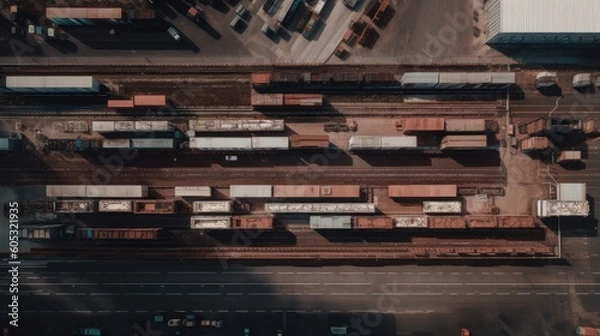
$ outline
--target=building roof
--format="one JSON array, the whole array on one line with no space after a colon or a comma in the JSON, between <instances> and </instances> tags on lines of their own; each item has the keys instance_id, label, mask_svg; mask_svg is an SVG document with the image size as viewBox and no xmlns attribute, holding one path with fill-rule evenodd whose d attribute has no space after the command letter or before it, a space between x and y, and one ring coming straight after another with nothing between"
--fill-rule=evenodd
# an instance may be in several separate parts
<instances>
[{"instance_id":1,"label":"building roof","mask_svg":"<svg viewBox=\"0 0 600 336\"><path fill-rule=\"evenodd\" d=\"M598 20L598 13L600 13L600 0L579 0L575 1L569 0L498 0L500 3L500 32L506 33L511 32L534 33L593 33L600 32L600 20Z\"/></svg>"}]
</instances>

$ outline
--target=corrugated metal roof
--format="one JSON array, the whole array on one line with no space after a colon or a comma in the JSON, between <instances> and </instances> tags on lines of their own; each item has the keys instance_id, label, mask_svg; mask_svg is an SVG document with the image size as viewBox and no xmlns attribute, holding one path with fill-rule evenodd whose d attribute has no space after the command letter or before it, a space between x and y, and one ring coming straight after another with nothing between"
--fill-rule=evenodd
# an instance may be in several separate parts
<instances>
[{"instance_id":1,"label":"corrugated metal roof","mask_svg":"<svg viewBox=\"0 0 600 336\"><path fill-rule=\"evenodd\" d=\"M190 148L196 149L213 150L229 150L233 149L238 150L252 150L252 141L250 137L244 138L238 138L230 137L226 138L222 137L217 138L209 137L196 137L190 139Z\"/></svg>"},{"instance_id":2,"label":"corrugated metal roof","mask_svg":"<svg viewBox=\"0 0 600 336\"><path fill-rule=\"evenodd\" d=\"M230 197L234 198L243 197L255 197L268 198L272 197L272 185L230 185Z\"/></svg>"},{"instance_id":3,"label":"corrugated metal roof","mask_svg":"<svg viewBox=\"0 0 600 336\"><path fill-rule=\"evenodd\" d=\"M600 32L600 21L598 17L600 10L600 0L525 0L500 0L500 33L513 32L536 33L596 33Z\"/></svg>"},{"instance_id":4,"label":"corrugated metal roof","mask_svg":"<svg viewBox=\"0 0 600 336\"><path fill-rule=\"evenodd\" d=\"M95 84L94 77L88 76L6 76L6 87L9 88L94 88Z\"/></svg>"}]
</instances>

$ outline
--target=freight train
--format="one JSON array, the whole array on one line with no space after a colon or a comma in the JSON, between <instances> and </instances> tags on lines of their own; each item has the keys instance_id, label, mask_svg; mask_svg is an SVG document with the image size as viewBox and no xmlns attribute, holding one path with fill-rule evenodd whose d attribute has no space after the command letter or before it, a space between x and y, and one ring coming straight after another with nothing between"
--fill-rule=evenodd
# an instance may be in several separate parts
<instances>
[{"instance_id":1,"label":"freight train","mask_svg":"<svg viewBox=\"0 0 600 336\"><path fill-rule=\"evenodd\" d=\"M194 150L209 151L260 151L283 150L298 149L321 148L329 148L329 140L328 136L316 135L295 135L291 137L284 136L274 137L275 136L267 137L193 137L189 139L189 148Z\"/></svg>"},{"instance_id":2,"label":"freight train","mask_svg":"<svg viewBox=\"0 0 600 336\"><path fill-rule=\"evenodd\" d=\"M331 88L380 88L401 89L405 91L416 90L495 90L504 89L515 84L515 73L511 72L406 72L400 76L390 72L375 73L371 72L336 72L328 73L281 71L267 73L253 73L250 77L251 86L257 90L270 90L302 88L306 89Z\"/></svg>"}]
</instances>

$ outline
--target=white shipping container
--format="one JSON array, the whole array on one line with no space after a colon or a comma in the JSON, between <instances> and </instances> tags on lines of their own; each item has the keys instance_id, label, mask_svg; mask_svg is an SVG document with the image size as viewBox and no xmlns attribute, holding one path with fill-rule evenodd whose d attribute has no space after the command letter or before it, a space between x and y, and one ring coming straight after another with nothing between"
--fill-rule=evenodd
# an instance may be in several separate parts
<instances>
[{"instance_id":1,"label":"white shipping container","mask_svg":"<svg viewBox=\"0 0 600 336\"><path fill-rule=\"evenodd\" d=\"M428 220L427 216L394 216L393 218L394 222L394 226L397 228L428 228Z\"/></svg>"},{"instance_id":2,"label":"white shipping container","mask_svg":"<svg viewBox=\"0 0 600 336\"><path fill-rule=\"evenodd\" d=\"M321 229L352 229L352 216L310 216L310 228L318 230Z\"/></svg>"},{"instance_id":3,"label":"white shipping container","mask_svg":"<svg viewBox=\"0 0 600 336\"><path fill-rule=\"evenodd\" d=\"M86 185L46 185L46 197L86 197Z\"/></svg>"},{"instance_id":4,"label":"white shipping container","mask_svg":"<svg viewBox=\"0 0 600 336\"><path fill-rule=\"evenodd\" d=\"M227 213L232 212L232 201L197 201L192 204L194 213Z\"/></svg>"},{"instance_id":5,"label":"white shipping container","mask_svg":"<svg viewBox=\"0 0 600 336\"><path fill-rule=\"evenodd\" d=\"M98 206L98 212L132 212L133 208L132 201L128 200L100 200Z\"/></svg>"},{"instance_id":6,"label":"white shipping container","mask_svg":"<svg viewBox=\"0 0 600 336\"><path fill-rule=\"evenodd\" d=\"M417 136L381 136L381 149L392 149L413 148L417 147Z\"/></svg>"},{"instance_id":7,"label":"white shipping container","mask_svg":"<svg viewBox=\"0 0 600 336\"><path fill-rule=\"evenodd\" d=\"M189 120L189 129L198 132L243 132L266 131L282 131L286 128L283 120L230 120L208 119L199 119L197 120Z\"/></svg>"},{"instance_id":8,"label":"white shipping container","mask_svg":"<svg viewBox=\"0 0 600 336\"><path fill-rule=\"evenodd\" d=\"M191 229L229 229L231 226L231 216L193 216L190 220L190 225Z\"/></svg>"},{"instance_id":9,"label":"white shipping container","mask_svg":"<svg viewBox=\"0 0 600 336\"><path fill-rule=\"evenodd\" d=\"M421 89L432 88L436 86L439 80L439 72L408 72L403 74L401 80L401 84L402 88L416 88Z\"/></svg>"},{"instance_id":10,"label":"white shipping container","mask_svg":"<svg viewBox=\"0 0 600 336\"><path fill-rule=\"evenodd\" d=\"M138 131L171 131L173 130L173 126L167 121L136 121L135 124L135 130Z\"/></svg>"},{"instance_id":11,"label":"white shipping container","mask_svg":"<svg viewBox=\"0 0 600 336\"><path fill-rule=\"evenodd\" d=\"M175 187L175 196L178 197L210 197L211 195L211 187L209 186L188 186L190 187L182 186L178 186L180 187Z\"/></svg>"},{"instance_id":12,"label":"white shipping container","mask_svg":"<svg viewBox=\"0 0 600 336\"><path fill-rule=\"evenodd\" d=\"M7 76L5 80L6 84L6 88L16 92L72 92L98 92L100 88L100 83L96 78L89 76Z\"/></svg>"},{"instance_id":13,"label":"white shipping container","mask_svg":"<svg viewBox=\"0 0 600 336\"><path fill-rule=\"evenodd\" d=\"M85 197L102 198L114 197L117 198L139 198L148 196L148 187L140 185L88 185L84 187L86 188Z\"/></svg>"},{"instance_id":14,"label":"white shipping container","mask_svg":"<svg viewBox=\"0 0 600 336\"><path fill-rule=\"evenodd\" d=\"M230 185L230 198L272 198L272 185Z\"/></svg>"},{"instance_id":15,"label":"white shipping container","mask_svg":"<svg viewBox=\"0 0 600 336\"><path fill-rule=\"evenodd\" d=\"M174 139L150 138L137 138L135 139L131 139L131 148L150 149L174 149Z\"/></svg>"},{"instance_id":16,"label":"white shipping container","mask_svg":"<svg viewBox=\"0 0 600 336\"><path fill-rule=\"evenodd\" d=\"M102 147L106 149L114 149L129 148L131 147L130 140L131 139L103 139L102 142Z\"/></svg>"},{"instance_id":17,"label":"white shipping container","mask_svg":"<svg viewBox=\"0 0 600 336\"><path fill-rule=\"evenodd\" d=\"M375 150L380 149L381 145L381 136L352 136L349 141L349 150Z\"/></svg>"},{"instance_id":18,"label":"white shipping container","mask_svg":"<svg viewBox=\"0 0 600 336\"><path fill-rule=\"evenodd\" d=\"M557 190L557 197L559 201L586 201L586 183L559 183Z\"/></svg>"},{"instance_id":19,"label":"white shipping container","mask_svg":"<svg viewBox=\"0 0 600 336\"><path fill-rule=\"evenodd\" d=\"M288 137L252 137L252 145L253 149L266 149L285 150L289 150L289 141Z\"/></svg>"},{"instance_id":20,"label":"white shipping container","mask_svg":"<svg viewBox=\"0 0 600 336\"><path fill-rule=\"evenodd\" d=\"M462 213L462 203L459 201L436 201L438 202L430 201L423 201L423 213Z\"/></svg>"},{"instance_id":21,"label":"white shipping container","mask_svg":"<svg viewBox=\"0 0 600 336\"><path fill-rule=\"evenodd\" d=\"M190 138L190 148L194 149L207 150L237 150L252 151L252 139L249 137L243 138L237 137L239 138L231 137L227 138L221 137L222 138L204 137Z\"/></svg>"},{"instance_id":22,"label":"white shipping container","mask_svg":"<svg viewBox=\"0 0 600 336\"><path fill-rule=\"evenodd\" d=\"M92 131L97 132L114 132L115 130L115 122L113 121L93 121L92 124Z\"/></svg>"},{"instance_id":23,"label":"white shipping container","mask_svg":"<svg viewBox=\"0 0 600 336\"><path fill-rule=\"evenodd\" d=\"M581 217L589 216L590 212L589 201L570 201L548 200L538 200L536 204L537 206L537 216L540 217L571 216L583 216Z\"/></svg>"},{"instance_id":24,"label":"white shipping container","mask_svg":"<svg viewBox=\"0 0 600 336\"><path fill-rule=\"evenodd\" d=\"M135 122L133 121L116 121L115 124L115 131L124 132L134 132L135 130Z\"/></svg>"},{"instance_id":25,"label":"white shipping container","mask_svg":"<svg viewBox=\"0 0 600 336\"><path fill-rule=\"evenodd\" d=\"M265 203L265 211L275 213L375 213L375 205L371 203Z\"/></svg>"}]
</instances>

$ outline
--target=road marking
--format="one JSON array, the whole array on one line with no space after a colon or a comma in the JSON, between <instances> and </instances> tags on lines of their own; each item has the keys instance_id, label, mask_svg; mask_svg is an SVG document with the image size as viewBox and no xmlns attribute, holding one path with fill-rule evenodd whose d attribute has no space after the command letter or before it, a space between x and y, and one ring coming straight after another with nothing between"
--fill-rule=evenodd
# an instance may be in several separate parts
<instances>
[{"instance_id":1,"label":"road marking","mask_svg":"<svg viewBox=\"0 0 600 336\"><path fill-rule=\"evenodd\" d=\"M193 310L193 312L198 313L202 313L205 311L203 310Z\"/></svg>"},{"instance_id":2,"label":"road marking","mask_svg":"<svg viewBox=\"0 0 600 336\"><path fill-rule=\"evenodd\" d=\"M461 273L457 272L452 272L449 274L454 275L458 275Z\"/></svg>"},{"instance_id":3,"label":"road marking","mask_svg":"<svg viewBox=\"0 0 600 336\"><path fill-rule=\"evenodd\" d=\"M578 295L589 295L589 293L585 292L578 292L574 294Z\"/></svg>"},{"instance_id":4,"label":"road marking","mask_svg":"<svg viewBox=\"0 0 600 336\"><path fill-rule=\"evenodd\" d=\"M145 296L146 295L151 295L158 296L163 294L159 293L125 293L125 295L132 296L141 295Z\"/></svg>"},{"instance_id":5,"label":"road marking","mask_svg":"<svg viewBox=\"0 0 600 336\"><path fill-rule=\"evenodd\" d=\"M86 285L100 285L97 283L58 283L49 282L45 283L25 283L25 285L30 286L46 286L50 285L55 286L67 286Z\"/></svg>"},{"instance_id":6,"label":"road marking","mask_svg":"<svg viewBox=\"0 0 600 336\"><path fill-rule=\"evenodd\" d=\"M414 273L412 272L403 272L403 275L411 275Z\"/></svg>"},{"instance_id":7,"label":"road marking","mask_svg":"<svg viewBox=\"0 0 600 336\"><path fill-rule=\"evenodd\" d=\"M431 273L427 272L418 272L419 275L428 275Z\"/></svg>"},{"instance_id":8,"label":"road marking","mask_svg":"<svg viewBox=\"0 0 600 336\"><path fill-rule=\"evenodd\" d=\"M49 293L33 293L33 295L43 296L47 296L51 294Z\"/></svg>"},{"instance_id":9,"label":"road marking","mask_svg":"<svg viewBox=\"0 0 600 336\"><path fill-rule=\"evenodd\" d=\"M492 274L497 275L505 275L505 272L495 272Z\"/></svg>"},{"instance_id":10,"label":"road marking","mask_svg":"<svg viewBox=\"0 0 600 336\"><path fill-rule=\"evenodd\" d=\"M271 295L271 296L278 295L282 295L279 293L249 293L249 295L254 296L262 296Z\"/></svg>"},{"instance_id":11,"label":"road marking","mask_svg":"<svg viewBox=\"0 0 600 336\"><path fill-rule=\"evenodd\" d=\"M447 295L454 296L458 295L458 293L450 293Z\"/></svg>"},{"instance_id":12,"label":"road marking","mask_svg":"<svg viewBox=\"0 0 600 336\"><path fill-rule=\"evenodd\" d=\"M532 293L526 292L518 292L517 295L529 295Z\"/></svg>"},{"instance_id":13,"label":"road marking","mask_svg":"<svg viewBox=\"0 0 600 336\"><path fill-rule=\"evenodd\" d=\"M306 295L312 295L310 296L316 295L314 296L319 295L324 295L321 293L306 293Z\"/></svg>"},{"instance_id":14,"label":"road marking","mask_svg":"<svg viewBox=\"0 0 600 336\"><path fill-rule=\"evenodd\" d=\"M229 310L219 310L216 312L225 313L229 312Z\"/></svg>"},{"instance_id":15,"label":"road marking","mask_svg":"<svg viewBox=\"0 0 600 336\"><path fill-rule=\"evenodd\" d=\"M192 295L205 296L218 296L222 294L220 293L188 293L188 295Z\"/></svg>"},{"instance_id":16,"label":"road marking","mask_svg":"<svg viewBox=\"0 0 600 336\"><path fill-rule=\"evenodd\" d=\"M237 310L234 312L239 313L247 313L250 311L246 310Z\"/></svg>"},{"instance_id":17,"label":"road marking","mask_svg":"<svg viewBox=\"0 0 600 336\"><path fill-rule=\"evenodd\" d=\"M141 275L150 274L161 274L161 272L128 272L127 274Z\"/></svg>"},{"instance_id":18,"label":"road marking","mask_svg":"<svg viewBox=\"0 0 600 336\"><path fill-rule=\"evenodd\" d=\"M481 272L482 275L488 275L491 273L487 272Z\"/></svg>"},{"instance_id":19,"label":"road marking","mask_svg":"<svg viewBox=\"0 0 600 336\"><path fill-rule=\"evenodd\" d=\"M593 275L600 275L600 272L592 272Z\"/></svg>"},{"instance_id":20,"label":"road marking","mask_svg":"<svg viewBox=\"0 0 600 336\"><path fill-rule=\"evenodd\" d=\"M388 275L397 275L397 272L387 272Z\"/></svg>"},{"instance_id":21,"label":"road marking","mask_svg":"<svg viewBox=\"0 0 600 336\"><path fill-rule=\"evenodd\" d=\"M256 313L264 313L267 311L263 310L255 310Z\"/></svg>"},{"instance_id":22,"label":"road marking","mask_svg":"<svg viewBox=\"0 0 600 336\"><path fill-rule=\"evenodd\" d=\"M146 313L149 311L143 310L137 310L136 313Z\"/></svg>"},{"instance_id":23,"label":"road marking","mask_svg":"<svg viewBox=\"0 0 600 336\"><path fill-rule=\"evenodd\" d=\"M210 275L217 274L219 273L215 271L203 272L202 271L196 272L189 271L185 272L181 271L183 272L168 272L168 274L197 274Z\"/></svg>"},{"instance_id":24,"label":"road marking","mask_svg":"<svg viewBox=\"0 0 600 336\"><path fill-rule=\"evenodd\" d=\"M26 279L40 279L40 277L26 277Z\"/></svg>"},{"instance_id":25,"label":"road marking","mask_svg":"<svg viewBox=\"0 0 600 336\"><path fill-rule=\"evenodd\" d=\"M470 292L466 294L468 296L472 296L476 294L474 293Z\"/></svg>"},{"instance_id":26,"label":"road marking","mask_svg":"<svg viewBox=\"0 0 600 336\"><path fill-rule=\"evenodd\" d=\"M270 275L274 273L272 272L259 272L261 271L255 272L230 272L224 271L226 272L222 272L222 274L239 275Z\"/></svg>"},{"instance_id":27,"label":"road marking","mask_svg":"<svg viewBox=\"0 0 600 336\"><path fill-rule=\"evenodd\" d=\"M127 310L118 310L115 312L120 313L129 313L129 311Z\"/></svg>"},{"instance_id":28,"label":"road marking","mask_svg":"<svg viewBox=\"0 0 600 336\"><path fill-rule=\"evenodd\" d=\"M78 296L82 296L85 294L83 293L55 293L56 296L72 296L70 295Z\"/></svg>"},{"instance_id":29,"label":"road marking","mask_svg":"<svg viewBox=\"0 0 600 336\"><path fill-rule=\"evenodd\" d=\"M324 283L324 285L329 286L364 286L371 285L371 283Z\"/></svg>"},{"instance_id":30,"label":"road marking","mask_svg":"<svg viewBox=\"0 0 600 336\"><path fill-rule=\"evenodd\" d=\"M555 293L555 295L568 295L568 293L564 292L559 292Z\"/></svg>"},{"instance_id":31,"label":"road marking","mask_svg":"<svg viewBox=\"0 0 600 336\"><path fill-rule=\"evenodd\" d=\"M314 274L321 275L331 275L334 273L332 272L314 272Z\"/></svg>"},{"instance_id":32,"label":"road marking","mask_svg":"<svg viewBox=\"0 0 600 336\"><path fill-rule=\"evenodd\" d=\"M278 272L278 274L285 275L295 274L297 272L289 272L285 271L287 272ZM302 274L306 273L309 274L313 272L298 272L298 274Z\"/></svg>"},{"instance_id":33,"label":"road marking","mask_svg":"<svg viewBox=\"0 0 600 336\"><path fill-rule=\"evenodd\" d=\"M228 296L238 296L243 295L243 293L227 293Z\"/></svg>"},{"instance_id":34,"label":"road marking","mask_svg":"<svg viewBox=\"0 0 600 336\"><path fill-rule=\"evenodd\" d=\"M503 296L507 295L511 295L511 293L505 292L499 292L495 295L505 295Z\"/></svg>"},{"instance_id":35,"label":"road marking","mask_svg":"<svg viewBox=\"0 0 600 336\"><path fill-rule=\"evenodd\" d=\"M368 272L369 275L383 275L387 273L384 272Z\"/></svg>"},{"instance_id":36,"label":"road marking","mask_svg":"<svg viewBox=\"0 0 600 336\"><path fill-rule=\"evenodd\" d=\"M549 293L545 292L536 292L536 295L549 295Z\"/></svg>"},{"instance_id":37,"label":"road marking","mask_svg":"<svg viewBox=\"0 0 600 336\"><path fill-rule=\"evenodd\" d=\"M340 275L362 275L365 273L363 272L339 272Z\"/></svg>"},{"instance_id":38,"label":"road marking","mask_svg":"<svg viewBox=\"0 0 600 336\"><path fill-rule=\"evenodd\" d=\"M523 275L523 272L513 272L514 275Z\"/></svg>"},{"instance_id":39,"label":"road marking","mask_svg":"<svg viewBox=\"0 0 600 336\"><path fill-rule=\"evenodd\" d=\"M405 296L409 294L407 293L403 293L399 292L393 293L388 293L374 292L376 293L371 293L372 296Z\"/></svg>"},{"instance_id":40,"label":"road marking","mask_svg":"<svg viewBox=\"0 0 600 336\"><path fill-rule=\"evenodd\" d=\"M110 313L110 311L106 310L99 310L98 313Z\"/></svg>"},{"instance_id":41,"label":"road marking","mask_svg":"<svg viewBox=\"0 0 600 336\"><path fill-rule=\"evenodd\" d=\"M118 293L90 293L91 296L106 296L117 295L121 295Z\"/></svg>"},{"instance_id":42,"label":"road marking","mask_svg":"<svg viewBox=\"0 0 600 336\"><path fill-rule=\"evenodd\" d=\"M181 293L166 293L166 295L172 296L181 295L183 294Z\"/></svg>"},{"instance_id":43,"label":"road marking","mask_svg":"<svg viewBox=\"0 0 600 336\"><path fill-rule=\"evenodd\" d=\"M492 295L492 293L487 292L483 292L478 294L481 294L479 295L485 296Z\"/></svg>"},{"instance_id":44,"label":"road marking","mask_svg":"<svg viewBox=\"0 0 600 336\"><path fill-rule=\"evenodd\" d=\"M305 295L302 293L285 293L285 295L292 296Z\"/></svg>"}]
</instances>

